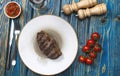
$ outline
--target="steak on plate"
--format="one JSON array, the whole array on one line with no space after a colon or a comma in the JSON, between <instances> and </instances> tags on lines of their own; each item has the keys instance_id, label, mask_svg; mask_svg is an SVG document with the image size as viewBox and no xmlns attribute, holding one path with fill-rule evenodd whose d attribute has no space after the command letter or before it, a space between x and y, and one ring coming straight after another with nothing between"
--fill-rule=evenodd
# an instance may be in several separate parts
<instances>
[{"instance_id":1,"label":"steak on plate","mask_svg":"<svg viewBox=\"0 0 120 76\"><path fill-rule=\"evenodd\" d=\"M52 38L49 34L44 31L41 31L37 33L37 37L36 37L38 45L40 49L43 53L44 54L49 58L54 59L55 59L62 55L62 51L61 53L60 49L57 44L55 40L55 39Z\"/></svg>"}]
</instances>

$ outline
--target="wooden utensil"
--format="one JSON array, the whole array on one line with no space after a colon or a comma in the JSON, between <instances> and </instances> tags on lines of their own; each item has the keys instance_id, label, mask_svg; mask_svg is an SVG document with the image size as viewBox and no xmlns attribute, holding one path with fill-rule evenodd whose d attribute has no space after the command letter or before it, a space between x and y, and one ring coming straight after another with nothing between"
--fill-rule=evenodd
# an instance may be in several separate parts
<instances>
[{"instance_id":1,"label":"wooden utensil","mask_svg":"<svg viewBox=\"0 0 120 76\"><path fill-rule=\"evenodd\" d=\"M83 0L77 3L73 2L72 4L68 4L64 5L62 9L65 14L68 15L72 13L73 11L77 11L81 8L86 8L94 6L97 4L97 0Z\"/></svg>"},{"instance_id":2,"label":"wooden utensil","mask_svg":"<svg viewBox=\"0 0 120 76\"><path fill-rule=\"evenodd\" d=\"M106 4L102 3L103 4L99 4L94 7L89 9L90 8L88 8L84 10L80 9L78 12L78 16L80 19L84 19L85 17L89 17L93 15L99 15L104 14L108 11L107 10Z\"/></svg>"}]
</instances>

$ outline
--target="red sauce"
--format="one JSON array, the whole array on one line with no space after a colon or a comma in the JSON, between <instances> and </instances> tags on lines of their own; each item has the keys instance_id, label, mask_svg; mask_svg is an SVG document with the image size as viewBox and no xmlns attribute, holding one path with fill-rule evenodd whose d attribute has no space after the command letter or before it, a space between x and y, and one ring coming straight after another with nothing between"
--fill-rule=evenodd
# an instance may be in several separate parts
<instances>
[{"instance_id":1,"label":"red sauce","mask_svg":"<svg viewBox=\"0 0 120 76\"><path fill-rule=\"evenodd\" d=\"M11 3L9 3L6 7L6 14L11 17L14 17L18 15L20 11L20 7L18 6L19 5L13 2Z\"/></svg>"}]
</instances>

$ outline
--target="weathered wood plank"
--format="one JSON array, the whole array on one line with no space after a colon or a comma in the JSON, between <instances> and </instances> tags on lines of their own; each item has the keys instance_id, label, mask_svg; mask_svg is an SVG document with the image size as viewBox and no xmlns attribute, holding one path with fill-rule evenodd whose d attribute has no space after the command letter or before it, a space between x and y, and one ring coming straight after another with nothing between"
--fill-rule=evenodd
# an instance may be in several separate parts
<instances>
[{"instance_id":1,"label":"weathered wood plank","mask_svg":"<svg viewBox=\"0 0 120 76\"><path fill-rule=\"evenodd\" d=\"M91 33L95 31L99 32L101 34L102 38L100 42L101 42L103 49L103 50L100 55L99 53L97 59L95 62L95 64L90 67L87 67L88 71L89 70L86 75L93 76L93 75L97 76L95 75L100 76L112 76L115 75L111 72L115 72L111 69L116 68L112 65L114 65L113 56L112 57L110 56L114 54L114 49L113 51L111 47L116 48L112 46L114 46L114 41L113 43L114 38L114 34L113 36L114 30L115 32L114 26L116 26L113 21L115 13L115 10L113 7L118 4L114 2L116 1L111 0L107 1L107 0L105 1L101 1L99 2L103 2L107 4L108 11L106 15L100 16L95 16L91 17L90 21L89 36L90 38ZM105 19L105 22L100 21L103 19ZM116 8L119 6L114 7ZM112 12L113 10L114 12ZM111 9L112 8L114 9Z\"/></svg>"},{"instance_id":2,"label":"weathered wood plank","mask_svg":"<svg viewBox=\"0 0 120 76\"><path fill-rule=\"evenodd\" d=\"M19 0L21 1L17 1L21 4L22 9L22 13L20 17L20 24L23 28L27 22L28 21L31 19L31 12L28 11L28 9L31 10L30 6L29 5L27 0ZM19 68L18 68L20 71L20 76L27 76L28 69L23 63L19 56L18 55L19 61ZM21 29L22 29L22 28L21 27Z\"/></svg>"},{"instance_id":3,"label":"weathered wood plank","mask_svg":"<svg viewBox=\"0 0 120 76\"><path fill-rule=\"evenodd\" d=\"M91 19L88 18L81 20L78 18L78 24L77 28L78 26L77 30L78 38L79 46L77 58L78 60L80 55L86 55L82 52L82 48L85 44L86 46L86 43L88 39L88 35L89 31L88 32L89 28L89 25L90 21L89 20ZM77 60L78 64L78 68L76 65L77 69L75 73L75 76L88 76L86 74L87 70L86 67L88 66L85 64L83 64L78 61ZM77 74L76 75L76 73L77 73Z\"/></svg>"},{"instance_id":4,"label":"weathered wood plank","mask_svg":"<svg viewBox=\"0 0 120 76\"><path fill-rule=\"evenodd\" d=\"M20 22L22 27L24 27L27 22L30 21L33 15L33 11L32 13L33 10L30 5L29 0L21 0L23 1L20 0L20 2L22 6L22 10L23 10L20 18ZM20 66L19 64L20 68L18 68L20 71L20 76L31 76L27 73L31 72L24 64L19 58Z\"/></svg>"},{"instance_id":5,"label":"weathered wood plank","mask_svg":"<svg viewBox=\"0 0 120 76\"><path fill-rule=\"evenodd\" d=\"M71 71L70 66L68 69L61 73L56 76L71 76ZM64 19L68 22L70 22L70 18L72 17L66 15L62 12L61 11L61 9L60 11L59 16ZM72 3L71 2L71 0L62 0L61 3L60 10L61 8L62 10L62 7L66 4Z\"/></svg>"},{"instance_id":6,"label":"weathered wood plank","mask_svg":"<svg viewBox=\"0 0 120 76\"><path fill-rule=\"evenodd\" d=\"M13 75L20 76L20 69L19 71L20 65L19 67L20 63L20 59L18 54L18 50L16 50L17 54L16 61L16 65L13 69L12 64L12 60L13 54L15 47L15 38L13 38L13 42L11 51L10 62L10 69L6 71L6 76ZM14 20L14 24L16 25L20 25L19 20L20 17L19 17L15 19Z\"/></svg>"},{"instance_id":7,"label":"weathered wood plank","mask_svg":"<svg viewBox=\"0 0 120 76\"><path fill-rule=\"evenodd\" d=\"M60 16L72 25L72 26L75 30L77 33L77 24L78 26L77 22L77 18L75 17L75 13L72 14L68 16L66 15L62 12L61 14L60 12ZM77 66L73 64L77 64L78 59L76 59L72 65L66 70L62 73L57 76L62 76L60 75L65 76L73 76L78 73L75 72L77 67L75 67ZM71 4L73 0L66 0L67 1L62 0L61 8L62 10L63 5L67 4ZM78 0L74 0L74 1L78 2Z\"/></svg>"},{"instance_id":8,"label":"weathered wood plank","mask_svg":"<svg viewBox=\"0 0 120 76\"><path fill-rule=\"evenodd\" d=\"M88 19L85 19L85 20L80 20L78 21L78 41L79 41L79 50L78 50L78 55L77 56L78 59L79 59L79 55L86 55L84 53L82 53L82 48L84 45L86 45L86 42L88 38L88 28L89 26L88 26L89 20ZM77 71L78 73L77 75L79 76L80 75L80 76L86 76L86 65L79 62L78 62L78 67L77 68L79 69ZM79 67L79 68L78 68Z\"/></svg>"},{"instance_id":9,"label":"weathered wood plank","mask_svg":"<svg viewBox=\"0 0 120 76\"><path fill-rule=\"evenodd\" d=\"M101 23L101 19L104 18L105 15L102 16L93 16L90 18L90 22L88 26L89 26L89 30L88 28L89 31L88 38L90 38L92 33L95 32L96 32L100 33L102 37L100 41L100 44L101 42L102 46L107 46L102 44L104 43L102 41L106 38L102 36L107 36L102 33L104 33L103 29L104 31L104 26L108 24L106 23ZM100 62L104 62L107 64L109 63L105 62L108 61L106 60L108 55L109 54L104 55L107 57L103 59L106 59L104 60L106 61L101 60L101 58L103 55L104 49L102 52L97 54L97 58L95 60L93 65L91 66L87 66L86 68L87 70L86 75L93 76L93 75L96 76L101 76L100 73L100 67L102 67L100 64ZM105 76L107 76L106 74Z\"/></svg>"},{"instance_id":10,"label":"weathered wood plank","mask_svg":"<svg viewBox=\"0 0 120 76\"><path fill-rule=\"evenodd\" d=\"M114 0L111 0L111 3L108 2L108 3L110 6L111 15L112 21L111 19L110 23L108 27L107 34L108 40L107 38L108 42L106 43L109 43L108 52L109 56L108 57L108 63L109 61L108 68L108 75L113 76L111 75L118 76L120 72L120 64L118 63L120 63L119 59L120 57L120 53L118 53L120 48L119 46L120 42L119 38L120 40L120 28L119 24L120 26L120 21L119 17L120 13L120 0L116 1L117 0L112 1Z\"/></svg>"},{"instance_id":11,"label":"weathered wood plank","mask_svg":"<svg viewBox=\"0 0 120 76\"><path fill-rule=\"evenodd\" d=\"M4 15L4 11L3 10L4 6L6 3L7 2L10 0L1 0L0 3L0 20L1 18L0 25L0 75L3 76L4 76L5 69L6 57L7 51L7 47L8 45L7 46L8 42L7 44L8 39L9 29L9 19Z\"/></svg>"},{"instance_id":12,"label":"weathered wood plank","mask_svg":"<svg viewBox=\"0 0 120 76\"><path fill-rule=\"evenodd\" d=\"M22 1L21 0L14 0L19 3L21 6L22 7L22 12L20 16L18 19L14 20L17 21L17 24L19 24L21 26L21 30L24 26L31 19L31 16L32 16L32 12L31 12L32 8L30 6L28 2L28 0L26 1L25 0ZM13 71L12 71L12 68L10 69L9 73L7 73L8 75L7 76L9 76L11 74L12 76L26 76L28 71L28 68L27 67L26 68L22 61L21 60L19 56L18 52L17 52L17 63L14 69L13 69ZM12 71L12 74L11 74L11 71ZM14 47L15 45L13 44ZM17 51L19 51L17 50ZM12 53L13 54L13 52ZM11 57L13 57L11 56ZM15 41L14 41L15 42ZM14 49L13 49L14 50ZM12 67L12 66L11 67Z\"/></svg>"},{"instance_id":13,"label":"weathered wood plank","mask_svg":"<svg viewBox=\"0 0 120 76\"><path fill-rule=\"evenodd\" d=\"M75 60L70 68L72 73L71 73L71 76L84 76L85 65L84 64L82 64L79 62L79 56L81 54L81 43L83 41L83 39L86 39L82 37L85 37L85 34L80 34L83 33L84 31L86 31L86 25L85 24L88 23L88 20L85 20L83 24L81 23L82 22L79 18L75 16L77 14L77 12L74 12L71 14L71 20L70 23L76 32L76 33L78 37L78 41L79 43L78 43L78 52ZM76 2L76 3L79 2L80 0L72 0L71 2L73 1ZM83 26L82 28L81 26ZM82 38L82 40L80 38ZM82 32L79 31L82 31ZM83 35L81 36L81 35ZM82 25L81 25L82 24ZM84 24L84 25L83 24Z\"/></svg>"}]
</instances>

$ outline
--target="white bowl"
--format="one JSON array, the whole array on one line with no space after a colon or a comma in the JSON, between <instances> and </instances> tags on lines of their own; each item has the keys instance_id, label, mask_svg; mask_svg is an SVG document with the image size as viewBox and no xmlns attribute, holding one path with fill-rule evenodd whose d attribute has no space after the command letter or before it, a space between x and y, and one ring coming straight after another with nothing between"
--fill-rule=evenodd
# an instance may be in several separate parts
<instances>
[{"instance_id":1,"label":"white bowl","mask_svg":"<svg viewBox=\"0 0 120 76\"><path fill-rule=\"evenodd\" d=\"M14 1L11 1L7 3L4 7L4 13L8 18L12 18L13 19L18 17L21 13L21 7L19 3L18 5L18 3ZM18 15L17 15L13 17L9 16L6 12L6 6L11 3L16 3L19 7L20 11L19 11Z\"/></svg>"},{"instance_id":2,"label":"white bowl","mask_svg":"<svg viewBox=\"0 0 120 76\"><path fill-rule=\"evenodd\" d=\"M57 74L64 71L66 69L71 65L75 58L77 53L78 47L78 42L77 37L75 32L69 23L68 23L64 20L59 17L50 15L44 15L35 18L28 22L23 29L19 37L18 45L19 53L20 56L25 65L30 69L35 72L39 74L46 75L52 75ZM37 44L36 40L36 36L37 32L41 31L42 29L51 35L52 35L54 39L55 39L59 46L62 53L62 56L54 60L48 58L43 55L40 50Z\"/></svg>"}]
</instances>

